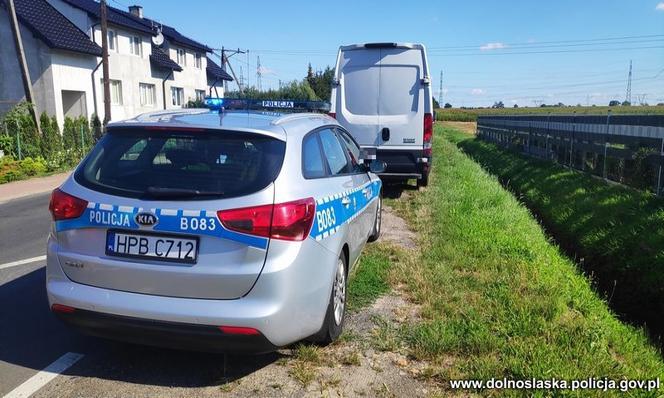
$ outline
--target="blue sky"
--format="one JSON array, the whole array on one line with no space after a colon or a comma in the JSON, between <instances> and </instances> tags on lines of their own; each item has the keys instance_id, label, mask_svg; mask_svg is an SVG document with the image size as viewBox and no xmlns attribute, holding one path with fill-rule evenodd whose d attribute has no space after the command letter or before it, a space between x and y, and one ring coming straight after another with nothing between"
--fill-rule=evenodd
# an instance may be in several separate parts
<instances>
[{"instance_id":1,"label":"blue sky","mask_svg":"<svg viewBox=\"0 0 664 398\"><path fill-rule=\"evenodd\" d=\"M506 105L533 106L540 102L574 104L607 104L610 99L624 100L629 60L633 60L632 102L636 103L642 94L649 103L664 102L664 0L637 0L477 1L344 1L221 1L133 0L144 7L145 15L176 27L183 33L214 47L249 49L249 56L239 55L230 59L237 73L242 66L243 74L253 86L256 81L256 62L259 55L264 70L263 87L276 87L278 82L303 78L309 61L316 69L334 65L338 45L377 41L421 42L427 46L436 96L438 98L440 70L444 72L444 100L456 106L487 106L501 99ZM125 8L132 0L109 0L111 6Z\"/></svg>"}]
</instances>

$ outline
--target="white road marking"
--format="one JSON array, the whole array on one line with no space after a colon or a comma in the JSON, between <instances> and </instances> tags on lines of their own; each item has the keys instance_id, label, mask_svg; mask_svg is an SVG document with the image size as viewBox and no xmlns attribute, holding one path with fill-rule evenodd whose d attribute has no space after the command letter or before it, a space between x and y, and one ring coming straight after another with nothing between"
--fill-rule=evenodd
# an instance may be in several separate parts
<instances>
[{"instance_id":1,"label":"white road marking","mask_svg":"<svg viewBox=\"0 0 664 398\"><path fill-rule=\"evenodd\" d=\"M83 354L68 352L26 381L4 396L4 398L27 398L39 390L82 358Z\"/></svg>"},{"instance_id":2,"label":"white road marking","mask_svg":"<svg viewBox=\"0 0 664 398\"><path fill-rule=\"evenodd\" d=\"M31 258L16 261L3 264L0 264L0 269L3 269L12 267L31 263L46 260L46 255L41 255L43 256L39 256Z\"/></svg>"}]
</instances>

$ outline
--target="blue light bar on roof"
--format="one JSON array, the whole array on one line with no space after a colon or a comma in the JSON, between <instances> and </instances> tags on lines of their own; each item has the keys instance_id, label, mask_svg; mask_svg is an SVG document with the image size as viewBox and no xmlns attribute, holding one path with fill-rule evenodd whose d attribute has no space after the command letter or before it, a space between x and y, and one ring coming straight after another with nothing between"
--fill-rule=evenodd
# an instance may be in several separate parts
<instances>
[{"instance_id":1,"label":"blue light bar on roof","mask_svg":"<svg viewBox=\"0 0 664 398\"><path fill-rule=\"evenodd\" d=\"M293 111L328 112L330 108L329 102L321 101L303 101L282 99L276 100L244 99L208 97L205 100L206 107L213 110L272 110Z\"/></svg>"}]
</instances>

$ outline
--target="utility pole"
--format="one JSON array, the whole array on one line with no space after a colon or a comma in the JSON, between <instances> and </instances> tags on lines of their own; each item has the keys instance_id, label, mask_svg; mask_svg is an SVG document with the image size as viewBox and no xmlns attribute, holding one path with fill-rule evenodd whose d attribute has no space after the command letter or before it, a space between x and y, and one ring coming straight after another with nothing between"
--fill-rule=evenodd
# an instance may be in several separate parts
<instances>
[{"instance_id":1,"label":"utility pole","mask_svg":"<svg viewBox=\"0 0 664 398\"><path fill-rule=\"evenodd\" d=\"M625 101L631 104L631 95L632 75L632 60L630 60L630 64L629 69L627 86L626 93L626 97Z\"/></svg>"},{"instance_id":2,"label":"utility pole","mask_svg":"<svg viewBox=\"0 0 664 398\"><path fill-rule=\"evenodd\" d=\"M221 51L221 66L223 71L224 69L224 72L227 72L226 65L225 49L224 46L222 46ZM225 93L228 92L228 81L226 80L224 80L224 96L226 95Z\"/></svg>"},{"instance_id":3,"label":"utility pole","mask_svg":"<svg viewBox=\"0 0 664 398\"><path fill-rule=\"evenodd\" d=\"M222 47L221 59L222 61L222 69L226 70L226 65L230 70L232 75L238 85L240 95L245 95L242 87L242 82L238 81L237 77L229 61L229 58L237 54L245 54L246 52L239 49L230 51L226 50ZM226 55L227 51L231 55Z\"/></svg>"},{"instance_id":4,"label":"utility pole","mask_svg":"<svg viewBox=\"0 0 664 398\"><path fill-rule=\"evenodd\" d=\"M23 47L19 24L17 19L16 12L13 0L8 0L7 3L11 27L15 43L15 49L20 66L26 101L31 104L30 108L30 112L40 137L42 134L41 129L34 100L32 89L32 85L25 53Z\"/></svg>"},{"instance_id":5,"label":"utility pole","mask_svg":"<svg viewBox=\"0 0 664 398\"><path fill-rule=\"evenodd\" d=\"M108 22L106 12L106 0L100 0L99 5L100 9L99 13L101 20L101 60L103 76L104 92L104 127L111 121L111 98L110 81L108 75Z\"/></svg>"},{"instance_id":6,"label":"utility pole","mask_svg":"<svg viewBox=\"0 0 664 398\"><path fill-rule=\"evenodd\" d=\"M443 100L443 72L441 69L440 74L440 78L439 95L438 102L440 107L442 108L444 107Z\"/></svg>"},{"instance_id":7,"label":"utility pole","mask_svg":"<svg viewBox=\"0 0 664 398\"><path fill-rule=\"evenodd\" d=\"M262 73L260 60L260 56L257 56L257 69L256 74L257 84L257 88L259 92L262 91Z\"/></svg>"}]
</instances>

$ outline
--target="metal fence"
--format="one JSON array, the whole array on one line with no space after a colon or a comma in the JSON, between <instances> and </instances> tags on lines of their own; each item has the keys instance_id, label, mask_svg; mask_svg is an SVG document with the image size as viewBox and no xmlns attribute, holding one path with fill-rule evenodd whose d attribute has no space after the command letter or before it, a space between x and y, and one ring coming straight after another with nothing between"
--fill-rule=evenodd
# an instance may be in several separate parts
<instances>
[{"instance_id":1,"label":"metal fence","mask_svg":"<svg viewBox=\"0 0 664 398\"><path fill-rule=\"evenodd\" d=\"M614 181L640 189L650 190L659 195L664 194L664 177L663 173L664 161L664 115L609 115L603 115L479 116L477 123L478 137L509 149L518 151L528 155L546 159Z\"/></svg>"}]
</instances>

